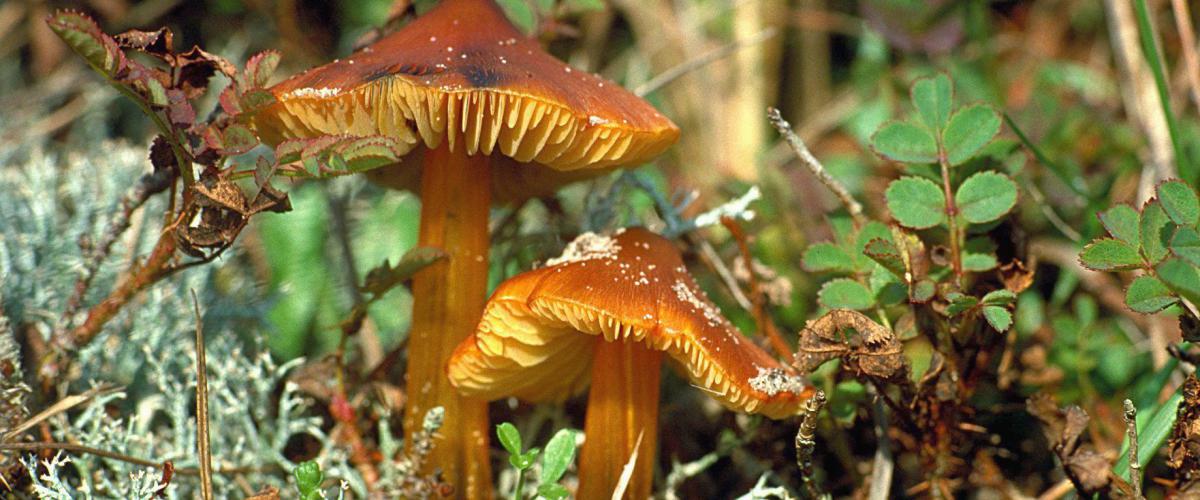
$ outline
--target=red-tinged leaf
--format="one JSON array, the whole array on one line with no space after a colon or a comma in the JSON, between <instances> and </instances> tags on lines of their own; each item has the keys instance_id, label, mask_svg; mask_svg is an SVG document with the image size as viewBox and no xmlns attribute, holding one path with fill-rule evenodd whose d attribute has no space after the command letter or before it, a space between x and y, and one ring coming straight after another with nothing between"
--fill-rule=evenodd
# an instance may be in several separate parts
<instances>
[{"instance_id":1,"label":"red-tinged leaf","mask_svg":"<svg viewBox=\"0 0 1200 500\"><path fill-rule=\"evenodd\" d=\"M113 37L120 47L144 52L166 60L168 55L173 52L173 33L165 27L152 32L137 30L130 30Z\"/></svg>"},{"instance_id":2,"label":"red-tinged leaf","mask_svg":"<svg viewBox=\"0 0 1200 500\"><path fill-rule=\"evenodd\" d=\"M240 106L243 113L252 113L273 104L276 100L275 96L271 92L264 90L247 90L240 95Z\"/></svg>"},{"instance_id":3,"label":"red-tinged leaf","mask_svg":"<svg viewBox=\"0 0 1200 500\"><path fill-rule=\"evenodd\" d=\"M97 24L89 17L77 12L66 10L61 10L48 17L46 21L50 28L73 50L84 58L91 67L104 74L111 76L115 74L123 67L125 60L124 54L114 39L101 31Z\"/></svg>"},{"instance_id":4,"label":"red-tinged leaf","mask_svg":"<svg viewBox=\"0 0 1200 500\"><path fill-rule=\"evenodd\" d=\"M268 50L257 54L251 57L247 62L245 68L243 86L247 89L252 89L265 88L278 65L281 57L279 52L272 50Z\"/></svg>"},{"instance_id":5,"label":"red-tinged leaf","mask_svg":"<svg viewBox=\"0 0 1200 500\"><path fill-rule=\"evenodd\" d=\"M236 116L241 114L242 110L240 102L240 98L234 85L228 85L219 95L218 101L223 111L230 116Z\"/></svg>"},{"instance_id":6,"label":"red-tinged leaf","mask_svg":"<svg viewBox=\"0 0 1200 500\"><path fill-rule=\"evenodd\" d=\"M223 152L228 155L238 155L243 154L249 151L259 144L258 139L250 129L245 126L238 124L232 124L225 129L222 134L222 138Z\"/></svg>"},{"instance_id":7,"label":"red-tinged leaf","mask_svg":"<svg viewBox=\"0 0 1200 500\"><path fill-rule=\"evenodd\" d=\"M169 105L167 109L168 119L174 124L186 128L191 126L196 120L196 113L190 101L189 102L183 92L177 89L171 89L168 93Z\"/></svg>"}]
</instances>

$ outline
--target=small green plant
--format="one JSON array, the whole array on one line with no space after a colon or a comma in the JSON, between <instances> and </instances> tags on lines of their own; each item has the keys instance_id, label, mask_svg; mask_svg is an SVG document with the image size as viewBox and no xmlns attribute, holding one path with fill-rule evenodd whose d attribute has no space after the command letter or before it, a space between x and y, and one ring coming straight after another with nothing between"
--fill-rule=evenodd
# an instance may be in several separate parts
<instances>
[{"instance_id":1,"label":"small green plant","mask_svg":"<svg viewBox=\"0 0 1200 500\"><path fill-rule=\"evenodd\" d=\"M1200 233L1197 226L1200 221L1200 199L1192 187L1180 180L1170 180L1158 185L1155 198L1145 203L1140 211L1126 204L1119 204L1097 214L1108 235L1094 240L1084 247L1080 254L1080 261L1085 267L1100 271L1140 271L1145 272L1131 283L1125 293L1126 304L1134 311L1146 314L1156 313L1185 300L1191 304L1186 308L1189 314L1195 315L1194 304L1200 300Z\"/></svg>"},{"instance_id":2,"label":"small green plant","mask_svg":"<svg viewBox=\"0 0 1200 500\"><path fill-rule=\"evenodd\" d=\"M320 468L319 464L313 461L307 461L299 464L293 471L293 475L296 480L297 489L301 500L318 500L322 498L321 485L324 479L324 475Z\"/></svg>"},{"instance_id":3,"label":"small green plant","mask_svg":"<svg viewBox=\"0 0 1200 500\"><path fill-rule=\"evenodd\" d=\"M498 439L509 455L509 463L517 470L517 478L511 498L516 499L523 498L524 482L527 471L531 470L541 455L541 467L536 497L554 500L567 498L570 492L558 482L574 460L576 449L576 432L569 429L560 429L548 442L544 451L536 447L523 452L522 438L516 427L509 422L498 424L496 430Z\"/></svg>"}]
</instances>

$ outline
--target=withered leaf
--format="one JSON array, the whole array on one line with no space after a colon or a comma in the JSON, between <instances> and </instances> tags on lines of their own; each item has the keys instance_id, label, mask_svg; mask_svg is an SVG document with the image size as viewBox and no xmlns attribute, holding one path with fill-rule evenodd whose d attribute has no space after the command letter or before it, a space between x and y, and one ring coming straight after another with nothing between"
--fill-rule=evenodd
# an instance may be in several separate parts
<instances>
[{"instance_id":1,"label":"withered leaf","mask_svg":"<svg viewBox=\"0 0 1200 500\"><path fill-rule=\"evenodd\" d=\"M834 358L841 358L849 369L882 379L907 376L908 366L902 351L902 345L892 332L858 312L842 309L836 309L815 320L810 321L800 333L799 347L793 363L800 371L811 372L822 364ZM859 332L856 336L842 334L848 330Z\"/></svg>"},{"instance_id":2,"label":"withered leaf","mask_svg":"<svg viewBox=\"0 0 1200 500\"><path fill-rule=\"evenodd\" d=\"M1183 400L1177 411L1176 423L1167 444L1168 455L1167 464L1174 472L1176 478L1186 481L1193 481L1200 480L1200 380L1193 373L1185 380L1182 390Z\"/></svg>"},{"instance_id":3,"label":"withered leaf","mask_svg":"<svg viewBox=\"0 0 1200 500\"><path fill-rule=\"evenodd\" d=\"M168 29L164 27L154 31L130 30L113 37L121 47L141 51L162 58L166 61L166 56L173 52L173 33Z\"/></svg>"},{"instance_id":4,"label":"withered leaf","mask_svg":"<svg viewBox=\"0 0 1200 500\"><path fill-rule=\"evenodd\" d=\"M152 142L149 153L149 158L153 167L156 172L163 171L178 171L178 163L171 146L163 136L157 135Z\"/></svg>"},{"instance_id":5,"label":"withered leaf","mask_svg":"<svg viewBox=\"0 0 1200 500\"><path fill-rule=\"evenodd\" d=\"M1019 293L1027 289L1032 285L1034 277L1034 271L1026 268L1025 263L1018 259L1014 259L1009 262L1000 266L999 269L1001 279L1004 284L1006 289L1015 293Z\"/></svg>"},{"instance_id":6,"label":"withered leaf","mask_svg":"<svg viewBox=\"0 0 1200 500\"><path fill-rule=\"evenodd\" d=\"M230 62L224 58L205 51L194 45L190 50L176 56L175 65L178 69L178 77L179 87L186 92L189 97L196 97L202 94L207 87L209 79L218 71L231 78L235 77L237 72L236 67Z\"/></svg>"}]
</instances>

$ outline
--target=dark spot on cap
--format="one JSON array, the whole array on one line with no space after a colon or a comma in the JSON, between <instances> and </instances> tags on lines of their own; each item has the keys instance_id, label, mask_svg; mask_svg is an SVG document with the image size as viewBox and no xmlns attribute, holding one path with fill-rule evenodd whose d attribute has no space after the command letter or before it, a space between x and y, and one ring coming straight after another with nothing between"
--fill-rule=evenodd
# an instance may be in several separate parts
<instances>
[{"instance_id":1,"label":"dark spot on cap","mask_svg":"<svg viewBox=\"0 0 1200 500\"><path fill-rule=\"evenodd\" d=\"M457 71L464 76L471 85L475 87L487 87L494 86L500 83L502 76L499 72L472 64L458 68Z\"/></svg>"}]
</instances>

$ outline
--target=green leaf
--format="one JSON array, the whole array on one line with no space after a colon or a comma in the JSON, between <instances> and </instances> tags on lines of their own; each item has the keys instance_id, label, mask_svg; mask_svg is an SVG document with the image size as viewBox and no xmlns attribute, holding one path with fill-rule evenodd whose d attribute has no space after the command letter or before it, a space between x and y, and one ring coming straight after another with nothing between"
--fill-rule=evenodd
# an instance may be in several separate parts
<instances>
[{"instance_id":1,"label":"green leaf","mask_svg":"<svg viewBox=\"0 0 1200 500\"><path fill-rule=\"evenodd\" d=\"M855 270L858 272L871 272L877 265L873 259L866 254L866 248L870 241L877 239L891 241L893 237L890 227L882 222L876 221L870 221L858 229L855 235L853 255L855 260Z\"/></svg>"},{"instance_id":2,"label":"green leaf","mask_svg":"<svg viewBox=\"0 0 1200 500\"><path fill-rule=\"evenodd\" d=\"M1177 391L1165 402L1161 406L1149 408L1140 408L1136 419L1139 439L1138 454L1139 465L1143 468L1156 456L1158 451L1174 427L1178 408L1182 400L1182 385ZM1127 435L1122 447L1120 456L1112 471L1126 480L1130 479L1129 456L1127 452L1129 445Z\"/></svg>"},{"instance_id":3,"label":"green leaf","mask_svg":"<svg viewBox=\"0 0 1200 500\"><path fill-rule=\"evenodd\" d=\"M1152 314L1162 310L1178 301L1165 284L1155 276L1143 275L1133 281L1126 292L1125 299L1129 308L1137 312L1145 314Z\"/></svg>"},{"instance_id":4,"label":"green leaf","mask_svg":"<svg viewBox=\"0 0 1200 500\"><path fill-rule=\"evenodd\" d=\"M874 305L873 293L864 285L849 278L838 278L825 283L818 292L818 301L825 307L831 309L843 309L862 310L870 308Z\"/></svg>"},{"instance_id":5,"label":"green leaf","mask_svg":"<svg viewBox=\"0 0 1200 500\"><path fill-rule=\"evenodd\" d=\"M951 117L943 133L943 146L945 150L948 163L952 165L959 165L969 160L998 134L1001 124L1000 116L989 106L982 104L977 104L958 109Z\"/></svg>"},{"instance_id":6,"label":"green leaf","mask_svg":"<svg viewBox=\"0 0 1200 500\"><path fill-rule=\"evenodd\" d=\"M1184 226L1178 228L1174 236L1171 241L1171 249L1172 253L1196 266L1200 266L1200 232L1190 227Z\"/></svg>"},{"instance_id":7,"label":"green leaf","mask_svg":"<svg viewBox=\"0 0 1200 500\"><path fill-rule=\"evenodd\" d=\"M1178 258L1170 258L1159 264L1155 269L1157 275L1169 288L1185 298L1194 302L1200 301L1200 269Z\"/></svg>"},{"instance_id":8,"label":"green leaf","mask_svg":"<svg viewBox=\"0 0 1200 500\"><path fill-rule=\"evenodd\" d=\"M962 183L955 195L956 203L962 217L970 223L978 224L990 222L999 219L1009 212L1015 206L1017 199L1017 185L1005 175L992 171L984 171L973 175Z\"/></svg>"},{"instance_id":9,"label":"green leaf","mask_svg":"<svg viewBox=\"0 0 1200 500\"><path fill-rule=\"evenodd\" d=\"M864 249L864 254L900 279L904 279L907 272L904 260L898 247L890 240L877 238L869 241Z\"/></svg>"},{"instance_id":10,"label":"green leaf","mask_svg":"<svg viewBox=\"0 0 1200 500\"><path fill-rule=\"evenodd\" d=\"M1165 211L1157 199L1144 204L1140 219L1140 232L1139 237L1142 253L1151 264L1158 263L1168 255L1169 242L1172 236L1171 222Z\"/></svg>"},{"instance_id":11,"label":"green leaf","mask_svg":"<svg viewBox=\"0 0 1200 500\"><path fill-rule=\"evenodd\" d=\"M510 453L509 460L510 465L522 471L530 469L535 463L540 451L538 448L534 448L525 453L511 454Z\"/></svg>"},{"instance_id":12,"label":"green leaf","mask_svg":"<svg viewBox=\"0 0 1200 500\"><path fill-rule=\"evenodd\" d=\"M878 155L893 161L909 163L936 163L938 159L938 151L936 139L927 129L908 122L891 122L882 127L872 138L872 147Z\"/></svg>"},{"instance_id":13,"label":"green leaf","mask_svg":"<svg viewBox=\"0 0 1200 500\"><path fill-rule=\"evenodd\" d=\"M1016 300L1016 295L1012 292L1006 289L1001 289L999 290L995 290L985 294L981 301L985 305L1006 305L1014 303Z\"/></svg>"},{"instance_id":14,"label":"green leaf","mask_svg":"<svg viewBox=\"0 0 1200 500\"><path fill-rule=\"evenodd\" d=\"M498 2L507 15L508 19L522 31L525 35L531 35L535 33L537 19L534 11L526 0L498 0Z\"/></svg>"},{"instance_id":15,"label":"green leaf","mask_svg":"<svg viewBox=\"0 0 1200 500\"><path fill-rule=\"evenodd\" d=\"M321 498L320 486L323 481L323 473L320 468L319 464L314 461L306 461L299 464L293 471L293 475L297 483L297 488L301 499L306 500L313 500Z\"/></svg>"},{"instance_id":16,"label":"green leaf","mask_svg":"<svg viewBox=\"0 0 1200 500\"><path fill-rule=\"evenodd\" d=\"M1140 247L1139 228L1139 214L1134 208L1125 204L1117 204L1105 211L1099 213L1098 217L1110 235L1135 247Z\"/></svg>"},{"instance_id":17,"label":"green leaf","mask_svg":"<svg viewBox=\"0 0 1200 500\"><path fill-rule=\"evenodd\" d=\"M576 448L576 433L569 429L561 429L552 437L546 446L542 459L542 468L539 481L543 485L557 483L575 458Z\"/></svg>"},{"instance_id":18,"label":"green leaf","mask_svg":"<svg viewBox=\"0 0 1200 500\"><path fill-rule=\"evenodd\" d=\"M824 242L811 245L805 250L802 259L802 265L804 269L810 272L853 272L855 268L854 260L847 252L840 247L828 242Z\"/></svg>"},{"instance_id":19,"label":"green leaf","mask_svg":"<svg viewBox=\"0 0 1200 500\"><path fill-rule=\"evenodd\" d=\"M993 328L1000 332L1007 332L1012 325L1013 321L1012 313L1002 306L985 306L982 310L982 315Z\"/></svg>"},{"instance_id":20,"label":"green leaf","mask_svg":"<svg viewBox=\"0 0 1200 500\"><path fill-rule=\"evenodd\" d=\"M918 79L913 84L911 90L911 97L912 103L919 113L923 122L932 130L941 131L945 126L951 111L953 99L953 87L950 79L945 73L940 73L934 76Z\"/></svg>"},{"instance_id":21,"label":"green leaf","mask_svg":"<svg viewBox=\"0 0 1200 500\"><path fill-rule=\"evenodd\" d=\"M512 456L517 456L521 455L522 449L522 442L520 434L515 426L508 422L504 422L496 426L496 431L498 439L507 452Z\"/></svg>"},{"instance_id":22,"label":"green leaf","mask_svg":"<svg viewBox=\"0 0 1200 500\"><path fill-rule=\"evenodd\" d=\"M56 34L74 51L81 56L96 70L108 76L112 76L115 71L120 68L124 60L124 54L113 39L102 31L92 19L82 14L72 11L61 10L48 17L46 21L52 31Z\"/></svg>"},{"instance_id":23,"label":"green leaf","mask_svg":"<svg viewBox=\"0 0 1200 500\"><path fill-rule=\"evenodd\" d=\"M410 279L416 272L448 256L445 252L440 249L432 247L415 247L406 252L395 266L386 261L368 272L360 291L377 295L383 294L403 282Z\"/></svg>"},{"instance_id":24,"label":"green leaf","mask_svg":"<svg viewBox=\"0 0 1200 500\"><path fill-rule=\"evenodd\" d=\"M871 262L871 272L868 278L869 288L874 296L876 303L887 306L900 304L907 299L907 286L901 282L901 279L883 267Z\"/></svg>"},{"instance_id":25,"label":"green leaf","mask_svg":"<svg viewBox=\"0 0 1200 500\"><path fill-rule=\"evenodd\" d=\"M566 487L556 483L541 483L537 488L538 496L551 500L559 500L568 498L570 493Z\"/></svg>"},{"instance_id":26,"label":"green leaf","mask_svg":"<svg viewBox=\"0 0 1200 500\"><path fill-rule=\"evenodd\" d=\"M1102 271L1131 270L1141 267L1145 264L1141 257L1133 246L1123 241L1110 238L1103 238L1092 241L1080 252L1080 262L1086 267L1093 270Z\"/></svg>"},{"instance_id":27,"label":"green leaf","mask_svg":"<svg viewBox=\"0 0 1200 500\"><path fill-rule=\"evenodd\" d=\"M962 266L964 270L976 272L988 271L997 267L998 263L996 256L990 253L980 253L964 251L962 258Z\"/></svg>"},{"instance_id":28,"label":"green leaf","mask_svg":"<svg viewBox=\"0 0 1200 500\"><path fill-rule=\"evenodd\" d=\"M955 292L947 295L949 302L945 311L948 316L956 316L976 306L979 302L977 298L969 295Z\"/></svg>"},{"instance_id":29,"label":"green leaf","mask_svg":"<svg viewBox=\"0 0 1200 500\"><path fill-rule=\"evenodd\" d=\"M925 278L918 281L911 286L909 297L910 301L917 303L925 303L932 299L936 291L936 285L932 280Z\"/></svg>"},{"instance_id":30,"label":"green leaf","mask_svg":"<svg viewBox=\"0 0 1200 500\"><path fill-rule=\"evenodd\" d=\"M927 179L909 176L900 178L889 185L885 193L886 202L889 210L900 224L910 228L919 229L927 229L943 223L946 219L946 201L942 191L935 183Z\"/></svg>"},{"instance_id":31,"label":"green leaf","mask_svg":"<svg viewBox=\"0 0 1200 500\"><path fill-rule=\"evenodd\" d=\"M1161 183L1157 188L1158 198L1167 214L1174 223L1181 225L1195 227L1200 219L1200 202L1195 191L1183 181L1177 180L1172 180Z\"/></svg>"}]
</instances>

